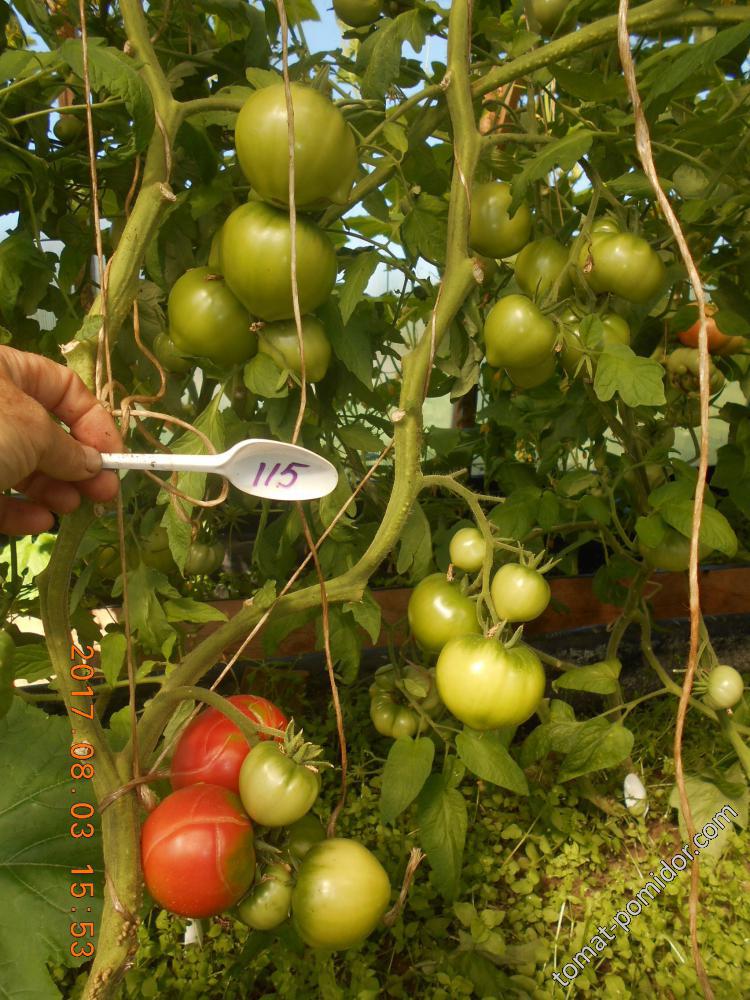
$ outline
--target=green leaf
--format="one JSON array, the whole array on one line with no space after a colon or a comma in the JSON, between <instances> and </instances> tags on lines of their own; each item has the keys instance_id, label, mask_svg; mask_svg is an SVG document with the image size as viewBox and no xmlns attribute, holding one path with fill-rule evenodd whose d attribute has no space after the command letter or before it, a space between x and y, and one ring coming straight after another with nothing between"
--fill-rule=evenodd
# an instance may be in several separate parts
<instances>
[{"instance_id":1,"label":"green leaf","mask_svg":"<svg viewBox=\"0 0 750 1000\"><path fill-rule=\"evenodd\" d=\"M602 498L592 495L588 495L581 498L580 503L580 510L582 515L586 518L594 521L598 524L607 526L610 522L612 517L610 507Z\"/></svg>"},{"instance_id":2,"label":"green leaf","mask_svg":"<svg viewBox=\"0 0 750 1000\"><path fill-rule=\"evenodd\" d=\"M417 800L417 817L421 844L432 870L432 880L443 897L452 900L458 893L463 855L468 821L466 802L460 791L450 786L447 775L432 774L427 780Z\"/></svg>"},{"instance_id":3,"label":"green leaf","mask_svg":"<svg viewBox=\"0 0 750 1000\"><path fill-rule=\"evenodd\" d=\"M456 749L461 759L472 773L484 780L522 795L529 795L528 785L524 773L508 752L501 739L495 732L477 732L471 729L466 728L456 736Z\"/></svg>"},{"instance_id":4,"label":"green leaf","mask_svg":"<svg viewBox=\"0 0 750 1000\"><path fill-rule=\"evenodd\" d=\"M103 637L101 643L101 659L100 663L101 669L109 686L113 687L119 678L125 661L127 646L127 637L121 632L111 632Z\"/></svg>"},{"instance_id":5,"label":"green leaf","mask_svg":"<svg viewBox=\"0 0 750 1000\"><path fill-rule=\"evenodd\" d=\"M50 678L54 672L46 645L30 643L17 646L14 659L14 670L16 679L23 679L29 682Z\"/></svg>"},{"instance_id":6,"label":"green leaf","mask_svg":"<svg viewBox=\"0 0 750 1000\"><path fill-rule=\"evenodd\" d=\"M94 882L93 895L85 897L91 911L80 918L100 927L104 877L100 838L101 818L95 810L90 820L80 820L83 830L90 821L95 835L77 839L70 835L70 803L96 805L91 780L71 778L71 730L68 718L50 717L16 699L9 713L0 723L0 899L0 966L5 997L32 1000L56 1000L60 995L47 972L47 964L80 965L71 959L69 925L74 916L62 912L70 906L63 898L70 882ZM92 865L94 876L70 876L70 871Z\"/></svg>"},{"instance_id":7,"label":"green leaf","mask_svg":"<svg viewBox=\"0 0 750 1000\"><path fill-rule=\"evenodd\" d=\"M345 266L345 274L343 284L339 286L339 304L342 320L346 324L360 301L379 260L377 250L358 252Z\"/></svg>"},{"instance_id":8,"label":"green leaf","mask_svg":"<svg viewBox=\"0 0 750 1000\"><path fill-rule=\"evenodd\" d=\"M320 16L312 0L284 0L284 5L290 25L297 25L304 21L320 21Z\"/></svg>"},{"instance_id":9,"label":"green leaf","mask_svg":"<svg viewBox=\"0 0 750 1000\"><path fill-rule=\"evenodd\" d=\"M181 622L204 623L216 621L226 621L227 617L225 613L209 604L186 597L167 599L163 605L168 622Z\"/></svg>"},{"instance_id":10,"label":"green leaf","mask_svg":"<svg viewBox=\"0 0 750 1000\"><path fill-rule=\"evenodd\" d=\"M638 538L649 548L654 548L661 544L663 540L665 532L665 527L664 522L661 516L657 514L651 514L647 516L641 516L637 518L635 527Z\"/></svg>"},{"instance_id":11,"label":"green leaf","mask_svg":"<svg viewBox=\"0 0 750 1000\"><path fill-rule=\"evenodd\" d=\"M599 358L594 379L594 391L601 401L609 401L617 393L628 407L664 405L666 401L663 382L663 367L655 360L637 356L628 346L621 344L607 345Z\"/></svg>"},{"instance_id":12,"label":"green leaf","mask_svg":"<svg viewBox=\"0 0 750 1000\"><path fill-rule=\"evenodd\" d=\"M35 244L30 235L24 232L18 232L6 237L0 244L0 309L8 318L16 305L26 314L33 313L46 292L49 284L54 275L53 256L42 252Z\"/></svg>"},{"instance_id":13,"label":"green leaf","mask_svg":"<svg viewBox=\"0 0 750 1000\"><path fill-rule=\"evenodd\" d=\"M582 723L576 733L574 745L567 753L562 762L558 777L559 781L567 781L585 774L615 767L630 755L634 739L633 733L619 723L610 724L605 718L595 718Z\"/></svg>"},{"instance_id":14,"label":"green leaf","mask_svg":"<svg viewBox=\"0 0 750 1000\"><path fill-rule=\"evenodd\" d=\"M508 539L523 539L536 523L540 500L541 492L537 487L520 487L509 495L503 504L497 506L490 512L489 519L497 527L499 536Z\"/></svg>"},{"instance_id":15,"label":"green leaf","mask_svg":"<svg viewBox=\"0 0 750 1000\"><path fill-rule=\"evenodd\" d=\"M157 588L164 579L164 575L141 563L138 567L128 573L127 580L131 627L138 637L144 648L150 651L159 651L168 656L176 640L176 633L167 620L158 597Z\"/></svg>"},{"instance_id":16,"label":"green leaf","mask_svg":"<svg viewBox=\"0 0 750 1000\"><path fill-rule=\"evenodd\" d=\"M364 629L370 637L373 644L377 643L380 634L382 613L381 608L370 591L366 589L360 602L348 602L343 605L344 610L350 613L360 627Z\"/></svg>"},{"instance_id":17,"label":"green leaf","mask_svg":"<svg viewBox=\"0 0 750 1000\"><path fill-rule=\"evenodd\" d=\"M566 171L570 170L582 156L589 152L595 133L585 129L573 129L563 137L543 145L539 152L526 161L522 170L514 177L511 187L512 194L511 213L516 211L530 185L537 181L547 179L549 174L557 168Z\"/></svg>"},{"instance_id":18,"label":"green leaf","mask_svg":"<svg viewBox=\"0 0 750 1000\"><path fill-rule=\"evenodd\" d=\"M399 541L397 563L397 574L409 574L416 579L420 579L428 572L432 559L432 541L430 525L419 503L415 503L404 526Z\"/></svg>"},{"instance_id":19,"label":"green leaf","mask_svg":"<svg viewBox=\"0 0 750 1000\"><path fill-rule=\"evenodd\" d=\"M562 689L581 691L603 695L614 694L619 688L618 680L622 665L619 660L611 659L569 670L553 681L553 689L558 690Z\"/></svg>"},{"instance_id":20,"label":"green leaf","mask_svg":"<svg viewBox=\"0 0 750 1000\"><path fill-rule=\"evenodd\" d=\"M345 683L351 683L356 677L359 670L361 655L361 642L357 625L341 608L331 607L329 613L330 647L334 664L338 664ZM316 649L324 649L322 626L322 617L316 620Z\"/></svg>"},{"instance_id":21,"label":"green leaf","mask_svg":"<svg viewBox=\"0 0 750 1000\"><path fill-rule=\"evenodd\" d=\"M335 355L354 376L368 389L372 387L373 367L373 353L370 330L368 324L367 310L356 310L350 317L346 327L343 324L340 311L334 299L330 299L318 311L327 333Z\"/></svg>"},{"instance_id":22,"label":"green leaf","mask_svg":"<svg viewBox=\"0 0 750 1000\"><path fill-rule=\"evenodd\" d=\"M404 127L397 122L387 121L383 127L383 135L387 142L395 149L400 152L405 153L408 149L408 138Z\"/></svg>"},{"instance_id":23,"label":"green leaf","mask_svg":"<svg viewBox=\"0 0 750 1000\"><path fill-rule=\"evenodd\" d=\"M401 67L401 51L404 40L410 42L415 51L419 51L424 43L433 15L427 10L411 10L400 14L394 19L383 19L376 24L370 36L361 46L357 57L356 70L362 74L362 92L365 97L382 98L398 78Z\"/></svg>"},{"instance_id":24,"label":"green leaf","mask_svg":"<svg viewBox=\"0 0 750 1000\"><path fill-rule=\"evenodd\" d=\"M384 447L383 441L372 432L360 424L350 424L350 425L338 427L336 432L341 441L348 447L364 453L374 453L378 454Z\"/></svg>"},{"instance_id":25,"label":"green leaf","mask_svg":"<svg viewBox=\"0 0 750 1000\"><path fill-rule=\"evenodd\" d=\"M447 239L447 229L448 207L444 199L423 192L419 197L401 227L401 232L405 245L414 256L420 256L433 263L440 263L445 259Z\"/></svg>"},{"instance_id":26,"label":"green leaf","mask_svg":"<svg viewBox=\"0 0 750 1000\"><path fill-rule=\"evenodd\" d=\"M700 849L700 856L718 857L725 851L732 839L733 823L745 830L748 822L748 792L747 781L739 763L735 763L727 772L711 771L698 775L685 775L686 791L695 830L699 834L707 823L713 823L719 830L718 836L711 840L707 837L708 845ZM681 837L688 843L687 826L682 811L678 790L675 785L670 795L669 805L678 810L679 825ZM738 815L734 818L729 810L723 811L727 805Z\"/></svg>"},{"instance_id":27,"label":"green leaf","mask_svg":"<svg viewBox=\"0 0 750 1000\"><path fill-rule=\"evenodd\" d=\"M716 509L703 505L700 535L700 542L732 558L736 554L738 547L738 539L727 518ZM688 538L692 538L693 506L692 500L681 500L661 508L660 513L664 520L684 536Z\"/></svg>"},{"instance_id":28,"label":"green leaf","mask_svg":"<svg viewBox=\"0 0 750 1000\"><path fill-rule=\"evenodd\" d=\"M671 51L667 60L661 59L650 76L648 88L645 92L645 103L647 107L655 103L657 99L674 91L683 83L694 78L700 73L713 70L716 62L746 40L750 35L750 24L739 24L721 31L712 38L699 44L684 45L677 52Z\"/></svg>"},{"instance_id":29,"label":"green leaf","mask_svg":"<svg viewBox=\"0 0 750 1000\"><path fill-rule=\"evenodd\" d=\"M147 146L155 126L154 110L149 89L137 71L138 63L117 49L106 46L103 39L90 37L88 47L89 75L93 92L104 91L123 101L133 120L133 130L136 150L143 150ZM60 55L76 74L83 80L83 57L81 39L66 39L59 48Z\"/></svg>"},{"instance_id":30,"label":"green leaf","mask_svg":"<svg viewBox=\"0 0 750 1000\"><path fill-rule=\"evenodd\" d=\"M245 386L256 395L266 399L282 398L288 395L288 389L287 384L288 372L281 369L269 355L264 353L258 353L245 365L243 376Z\"/></svg>"},{"instance_id":31,"label":"green leaf","mask_svg":"<svg viewBox=\"0 0 750 1000\"><path fill-rule=\"evenodd\" d=\"M549 67L550 71L561 89L587 103L602 102L626 96L627 91L624 79L620 73L612 73L608 79L604 79L600 72L592 73L576 72L562 65L554 64Z\"/></svg>"},{"instance_id":32,"label":"green leaf","mask_svg":"<svg viewBox=\"0 0 750 1000\"><path fill-rule=\"evenodd\" d=\"M390 823L410 805L421 791L431 771L435 749L434 742L424 736L415 740L403 738L394 741L391 746L383 770L380 800L380 814L383 822Z\"/></svg>"},{"instance_id":33,"label":"green leaf","mask_svg":"<svg viewBox=\"0 0 750 1000\"><path fill-rule=\"evenodd\" d=\"M557 492L560 496L567 497L575 497L590 489L598 483L598 474L582 469L575 469L564 474L557 484Z\"/></svg>"},{"instance_id":34,"label":"green leaf","mask_svg":"<svg viewBox=\"0 0 750 1000\"><path fill-rule=\"evenodd\" d=\"M283 76L275 71L254 67L250 67L245 70L245 76L251 87L257 90L263 89L283 82Z\"/></svg>"}]
</instances>

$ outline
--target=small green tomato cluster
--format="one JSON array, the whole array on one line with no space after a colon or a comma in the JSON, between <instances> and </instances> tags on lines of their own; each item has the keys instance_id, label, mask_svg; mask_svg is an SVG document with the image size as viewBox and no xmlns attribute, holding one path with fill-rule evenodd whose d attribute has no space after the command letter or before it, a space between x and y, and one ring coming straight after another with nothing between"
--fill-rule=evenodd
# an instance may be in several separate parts
<instances>
[{"instance_id":1,"label":"small green tomato cluster","mask_svg":"<svg viewBox=\"0 0 750 1000\"><path fill-rule=\"evenodd\" d=\"M435 684L433 670L409 663L402 669L390 663L377 671L370 689L370 717L377 732L392 739L411 738L424 731L427 725L426 717L434 717L441 705Z\"/></svg>"}]
</instances>

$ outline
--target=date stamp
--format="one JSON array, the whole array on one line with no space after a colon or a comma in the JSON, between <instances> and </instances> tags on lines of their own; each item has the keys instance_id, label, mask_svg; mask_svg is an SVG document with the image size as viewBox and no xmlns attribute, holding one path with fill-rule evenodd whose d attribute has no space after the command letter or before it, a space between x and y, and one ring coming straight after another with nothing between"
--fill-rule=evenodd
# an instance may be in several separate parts
<instances>
[{"instance_id":1,"label":"date stamp","mask_svg":"<svg viewBox=\"0 0 750 1000\"><path fill-rule=\"evenodd\" d=\"M72 742L69 752L74 761L70 764L71 794L74 798L69 811L71 821L68 834L75 840L84 841L94 836L95 829L92 819L96 808L88 801L81 801L78 797L85 789L87 799L90 787L83 784L92 780L95 773L95 748L87 741L75 741L76 733L74 729ZM91 958L95 950L96 927L93 919L85 920L85 914L91 914L94 894L94 866L90 863L82 867L70 869L71 881L69 887L72 905L69 912L76 917L70 921L69 930L71 936L70 953L75 958ZM86 654L77 644L71 644L70 678L78 683L86 683L83 690L74 690L71 695L89 700L88 706L83 701L73 707L74 713L91 720L94 712L93 689L87 682L93 675L95 669L87 662L94 657L94 650L88 645Z\"/></svg>"}]
</instances>

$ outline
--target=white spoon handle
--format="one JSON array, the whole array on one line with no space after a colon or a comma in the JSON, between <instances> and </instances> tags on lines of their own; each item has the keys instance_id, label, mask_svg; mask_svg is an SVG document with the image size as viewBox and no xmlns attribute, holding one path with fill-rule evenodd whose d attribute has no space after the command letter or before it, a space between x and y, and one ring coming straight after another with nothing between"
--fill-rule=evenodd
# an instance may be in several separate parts
<instances>
[{"instance_id":1,"label":"white spoon handle","mask_svg":"<svg viewBox=\"0 0 750 1000\"><path fill-rule=\"evenodd\" d=\"M224 453L216 455L142 454L138 453L102 453L102 468L107 469L142 469L157 471L169 471L220 472L225 457Z\"/></svg>"}]
</instances>

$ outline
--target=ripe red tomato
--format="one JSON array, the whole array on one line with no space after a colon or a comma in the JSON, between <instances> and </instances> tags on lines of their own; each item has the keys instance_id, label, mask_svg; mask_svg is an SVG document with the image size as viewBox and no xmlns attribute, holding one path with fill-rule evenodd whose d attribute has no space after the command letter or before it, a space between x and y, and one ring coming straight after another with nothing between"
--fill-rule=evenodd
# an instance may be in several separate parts
<instances>
[{"instance_id":1,"label":"ripe red tomato","mask_svg":"<svg viewBox=\"0 0 750 1000\"><path fill-rule=\"evenodd\" d=\"M228 788L235 793L239 793L239 776L242 765L250 750L245 738L236 725L217 709L208 708L195 718L184 730L176 746L171 765L171 784L175 790L200 782L206 782ZM227 699L254 722L272 728L284 731L289 723L286 717L274 704L261 697L252 695L235 695ZM259 740L269 740L269 735L258 734Z\"/></svg>"},{"instance_id":2,"label":"ripe red tomato","mask_svg":"<svg viewBox=\"0 0 750 1000\"><path fill-rule=\"evenodd\" d=\"M178 353L207 359L220 366L229 366L246 361L257 351L257 336L250 328L250 320L246 310L221 276L213 274L208 267L190 269L175 282L168 298L169 336Z\"/></svg>"},{"instance_id":3,"label":"ripe red tomato","mask_svg":"<svg viewBox=\"0 0 750 1000\"><path fill-rule=\"evenodd\" d=\"M330 202L341 204L346 202L353 184L358 165L357 146L352 132L339 109L318 90L294 82L291 87L295 141L295 199L297 209L304 210L324 206ZM235 136L238 159L243 172L253 188L264 201L283 206L289 203L289 146L287 108L284 83L279 83L255 91L246 101L237 117Z\"/></svg>"},{"instance_id":4,"label":"ripe red tomato","mask_svg":"<svg viewBox=\"0 0 750 1000\"><path fill-rule=\"evenodd\" d=\"M207 784L195 784L167 796L146 819L141 834L142 865L147 888L159 905L176 914L194 918L213 916L233 906L248 890L255 875L255 859L252 823L243 810L239 798L224 787Z\"/></svg>"},{"instance_id":5,"label":"ripe red tomato","mask_svg":"<svg viewBox=\"0 0 750 1000\"><path fill-rule=\"evenodd\" d=\"M531 213L528 205L522 203L513 216L508 215L512 198L510 186L500 180L476 185L473 189L469 241L472 248L478 253L491 258L503 258L515 254L528 242L531 232Z\"/></svg>"},{"instance_id":6,"label":"ripe red tomato","mask_svg":"<svg viewBox=\"0 0 750 1000\"><path fill-rule=\"evenodd\" d=\"M556 328L552 321L546 317L530 299L522 295L512 294L500 299L492 308L486 318L484 329L485 350L488 363L494 367L528 368L540 365L551 356L556 337Z\"/></svg>"},{"instance_id":7,"label":"ripe red tomato","mask_svg":"<svg viewBox=\"0 0 750 1000\"><path fill-rule=\"evenodd\" d=\"M718 355L726 355L739 353L750 346L750 341L743 337L728 336L720 330L712 315L716 309L709 306L707 310L707 333L708 349L710 353ZM679 340L686 346L698 349L699 341L700 320L696 320L694 324L678 334Z\"/></svg>"}]
</instances>

